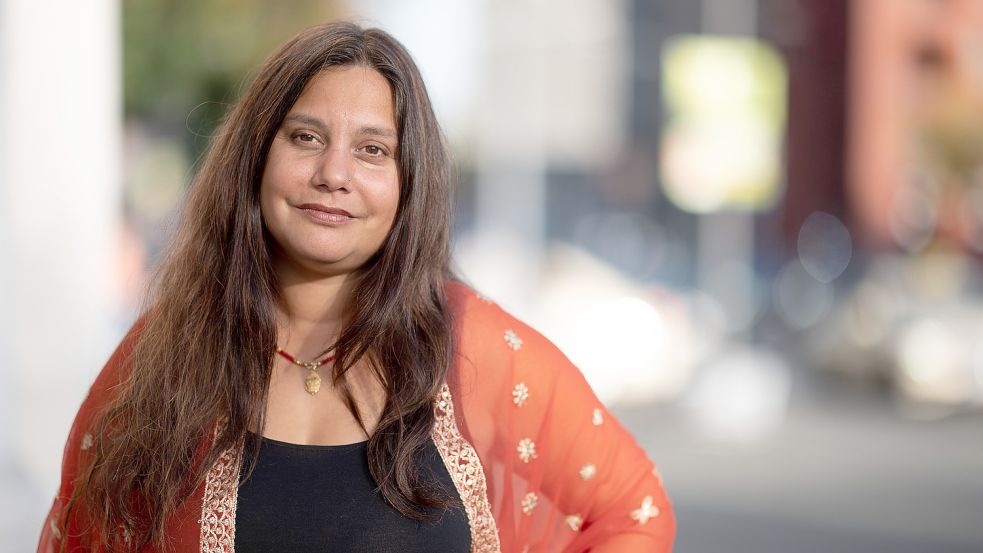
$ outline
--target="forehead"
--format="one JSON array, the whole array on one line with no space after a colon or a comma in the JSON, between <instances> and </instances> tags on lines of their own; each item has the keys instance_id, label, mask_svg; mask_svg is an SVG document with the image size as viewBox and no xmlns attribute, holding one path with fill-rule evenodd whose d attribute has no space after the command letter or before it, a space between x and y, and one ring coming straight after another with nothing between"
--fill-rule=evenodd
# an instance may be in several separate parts
<instances>
[{"instance_id":1,"label":"forehead","mask_svg":"<svg viewBox=\"0 0 983 553\"><path fill-rule=\"evenodd\" d=\"M385 125L395 128L395 114L392 90L384 76L375 69L360 65L346 65L326 68L322 70L309 80L301 94L290 110L291 114L302 113L330 121L340 119L344 120L355 119L364 124Z\"/></svg>"}]
</instances>

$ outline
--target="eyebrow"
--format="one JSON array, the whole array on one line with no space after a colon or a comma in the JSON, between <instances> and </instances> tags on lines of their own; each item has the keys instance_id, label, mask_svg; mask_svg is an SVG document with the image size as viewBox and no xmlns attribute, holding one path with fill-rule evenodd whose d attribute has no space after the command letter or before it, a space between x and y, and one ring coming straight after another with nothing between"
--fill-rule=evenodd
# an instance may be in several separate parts
<instances>
[{"instance_id":1,"label":"eyebrow","mask_svg":"<svg viewBox=\"0 0 983 553\"><path fill-rule=\"evenodd\" d=\"M290 114L284 118L284 122L295 122L310 125L316 127L323 132L327 129L327 125L323 121L316 117L305 114ZM363 126L358 129L357 134L378 136L388 138L396 139L397 135L395 130L387 127Z\"/></svg>"}]
</instances>

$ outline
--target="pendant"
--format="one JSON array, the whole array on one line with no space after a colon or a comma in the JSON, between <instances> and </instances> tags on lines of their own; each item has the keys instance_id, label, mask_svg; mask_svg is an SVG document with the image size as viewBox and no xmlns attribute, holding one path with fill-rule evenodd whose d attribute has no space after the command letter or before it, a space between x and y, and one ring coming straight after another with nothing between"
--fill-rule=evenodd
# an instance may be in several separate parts
<instances>
[{"instance_id":1,"label":"pendant","mask_svg":"<svg viewBox=\"0 0 983 553\"><path fill-rule=\"evenodd\" d=\"M315 370L311 370L305 379L305 389L309 394L314 395L319 391L321 384L321 379L319 375Z\"/></svg>"}]
</instances>

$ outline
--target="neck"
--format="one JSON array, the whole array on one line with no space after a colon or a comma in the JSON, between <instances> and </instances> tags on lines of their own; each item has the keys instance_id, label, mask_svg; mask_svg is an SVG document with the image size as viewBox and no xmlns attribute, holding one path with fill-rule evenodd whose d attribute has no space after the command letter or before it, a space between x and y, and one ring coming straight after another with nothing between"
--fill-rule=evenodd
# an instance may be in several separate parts
<instances>
[{"instance_id":1,"label":"neck","mask_svg":"<svg viewBox=\"0 0 983 553\"><path fill-rule=\"evenodd\" d=\"M280 262L275 265L278 280L280 301L277 306L278 343L285 351L304 360L323 351L338 338L342 330L356 279L350 273L333 275L313 274L289 263Z\"/></svg>"}]
</instances>

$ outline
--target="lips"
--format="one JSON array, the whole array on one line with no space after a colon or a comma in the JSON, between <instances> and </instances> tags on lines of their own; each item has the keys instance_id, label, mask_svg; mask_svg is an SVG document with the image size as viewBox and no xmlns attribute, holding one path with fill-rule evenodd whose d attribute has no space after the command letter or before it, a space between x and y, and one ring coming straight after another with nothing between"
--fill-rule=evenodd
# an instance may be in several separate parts
<instances>
[{"instance_id":1,"label":"lips","mask_svg":"<svg viewBox=\"0 0 983 553\"><path fill-rule=\"evenodd\" d=\"M350 213L343 209L325 206L321 204L311 203L306 203L297 207L305 212L306 214L317 222L328 224L333 224L344 223L354 218Z\"/></svg>"}]
</instances>

